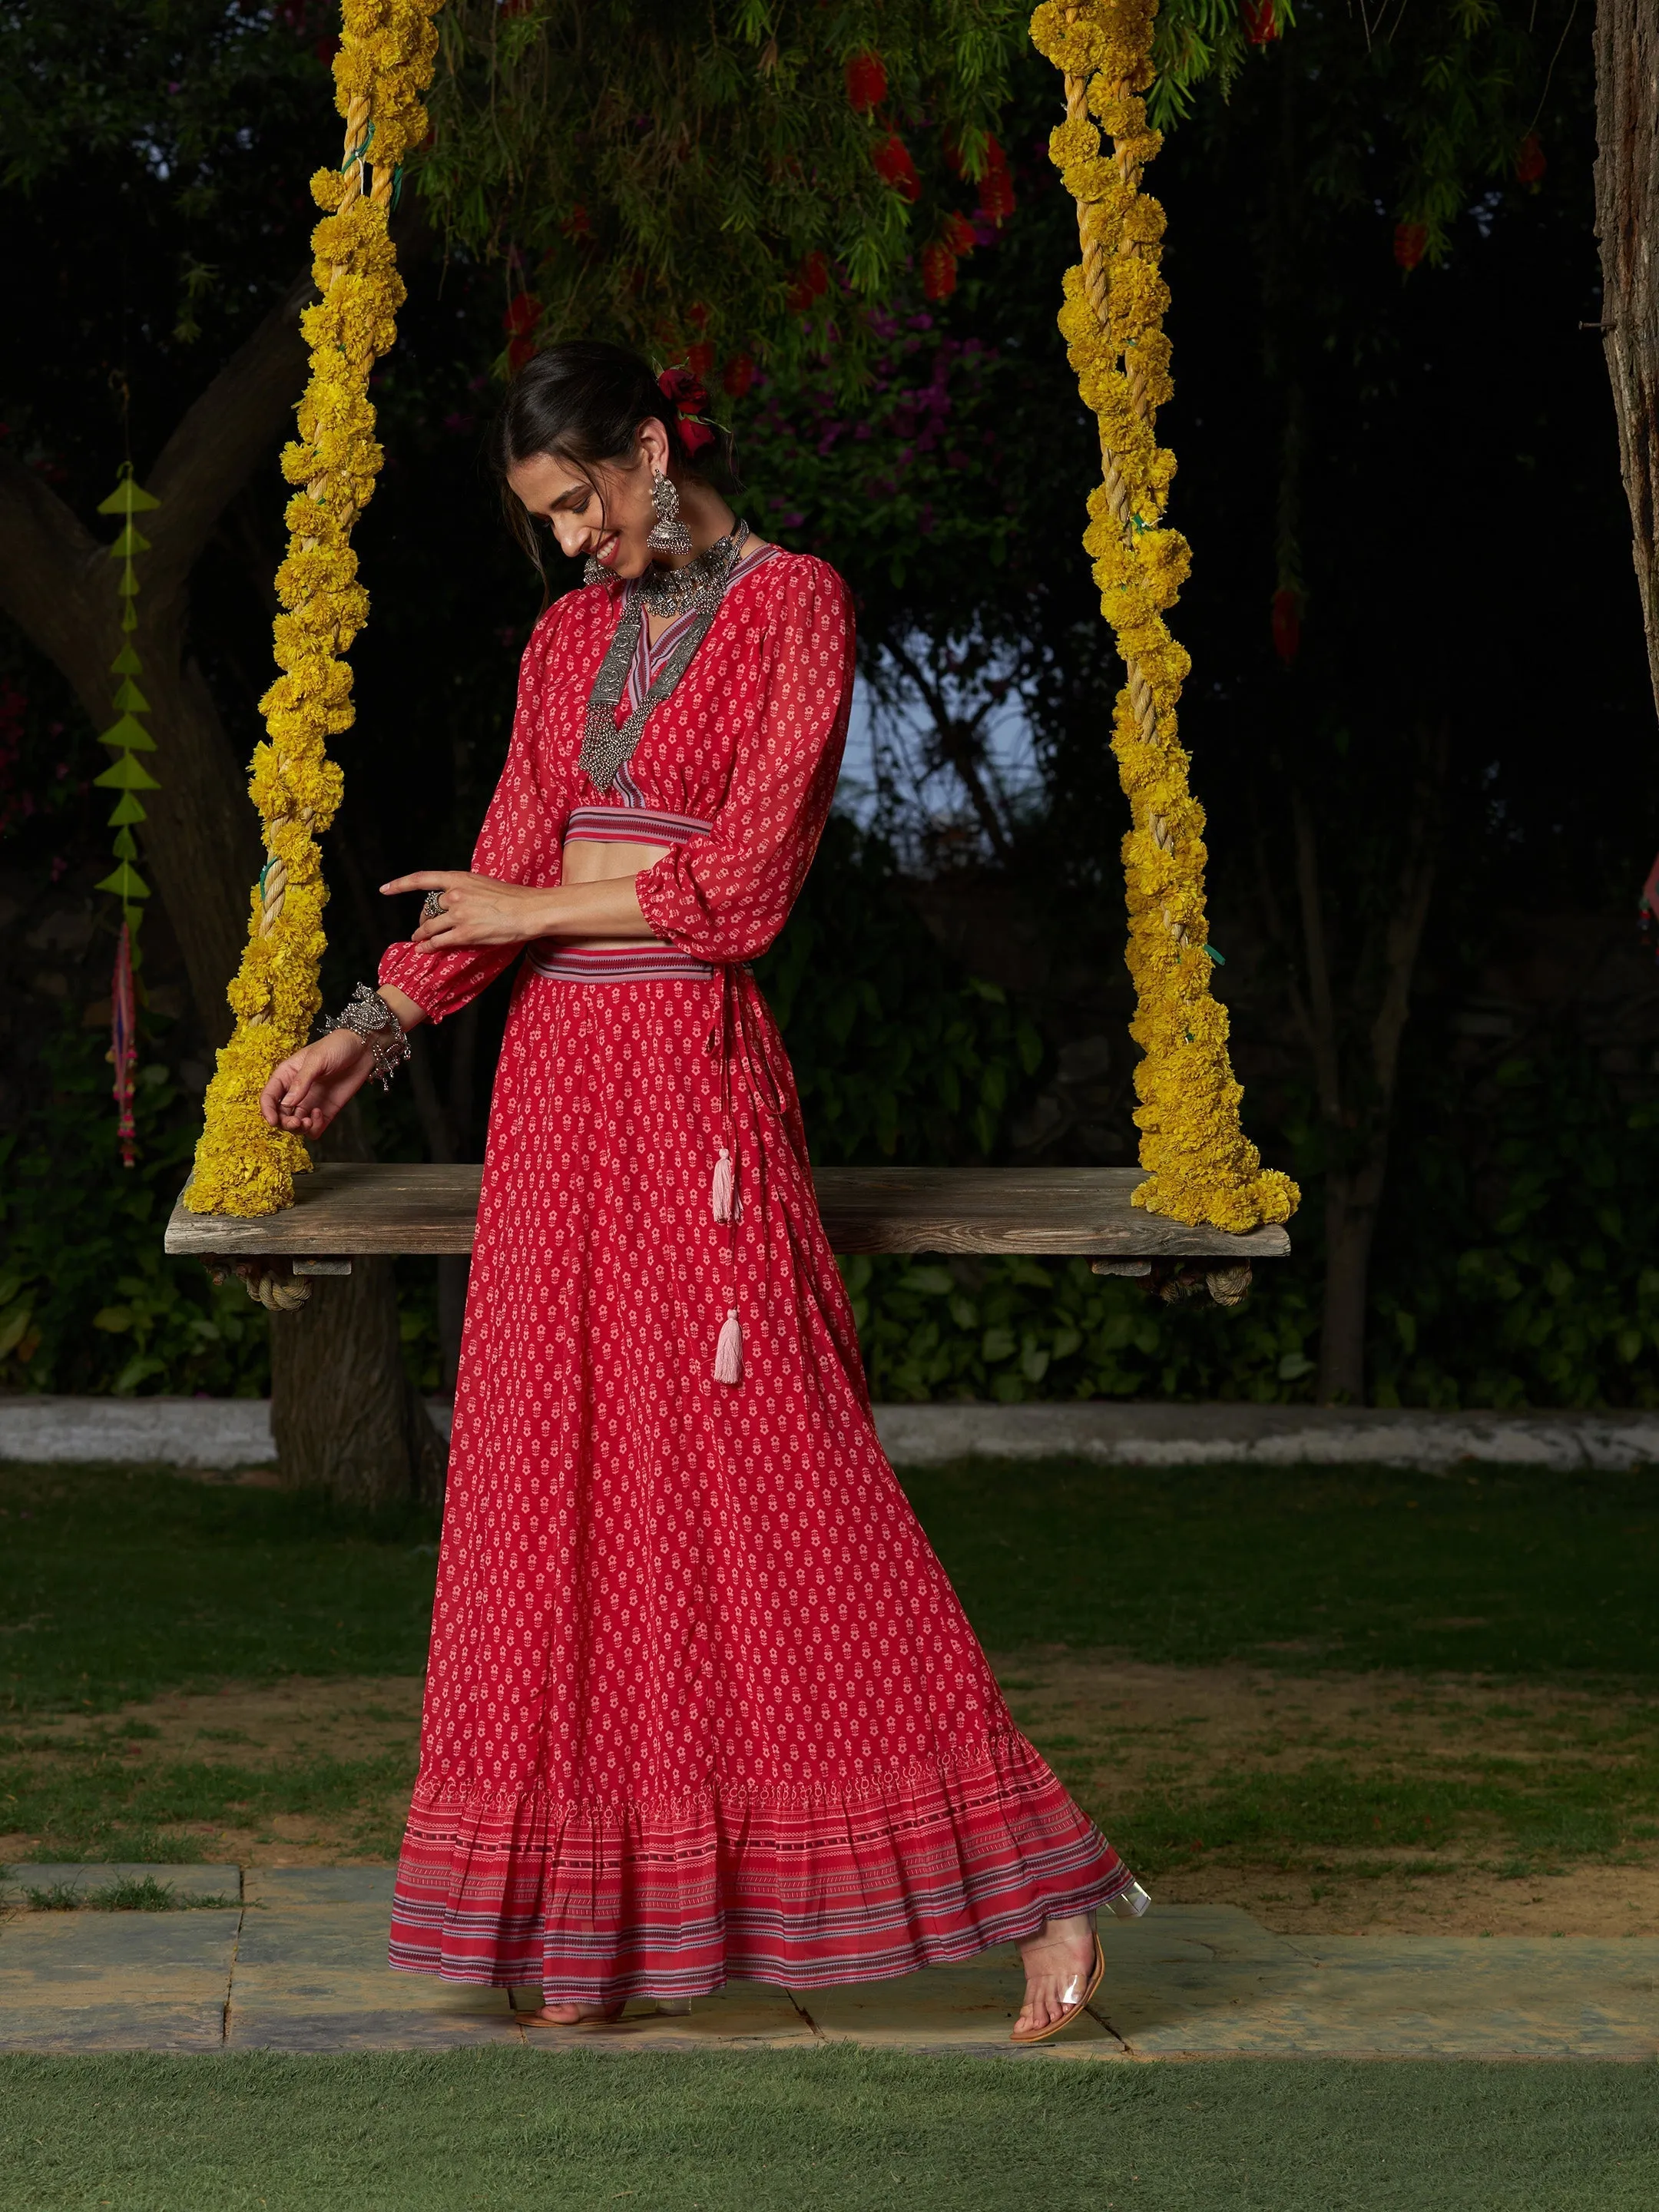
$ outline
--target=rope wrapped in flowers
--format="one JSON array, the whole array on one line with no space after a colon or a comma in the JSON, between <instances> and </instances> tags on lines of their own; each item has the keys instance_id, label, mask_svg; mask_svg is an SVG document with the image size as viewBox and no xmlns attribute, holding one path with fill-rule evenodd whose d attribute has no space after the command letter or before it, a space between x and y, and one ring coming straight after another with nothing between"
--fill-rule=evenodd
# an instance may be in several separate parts
<instances>
[{"instance_id":1,"label":"rope wrapped in flowers","mask_svg":"<svg viewBox=\"0 0 1659 2212\"><path fill-rule=\"evenodd\" d=\"M1237 1231L1290 1218L1300 1194L1287 1176L1267 1170L1239 1124L1241 1090L1228 1060L1228 1012L1213 997L1204 899L1204 813L1188 788L1189 757L1176 737L1176 703L1191 661L1164 621L1190 569L1188 542L1162 522L1176 462L1155 435L1156 410L1172 395L1170 342L1162 326L1170 294L1159 272L1164 211L1140 189L1142 170L1163 143L1146 118L1157 0L1047 0L1031 20L1033 43L1065 76L1066 117L1050 137L1050 155L1077 203L1082 263L1066 272L1060 323L1083 399L1099 420L1103 482L1090 496L1085 544L1127 677L1116 702L1113 744L1133 820L1123 846L1130 924L1127 960L1139 999L1131 1033L1144 1052L1135 1074L1145 1181L1133 1194L1137 1206L1188 1224Z\"/></svg>"},{"instance_id":2,"label":"rope wrapped in flowers","mask_svg":"<svg viewBox=\"0 0 1659 2212\"><path fill-rule=\"evenodd\" d=\"M343 164L312 179L312 195L325 214L313 232L314 276L321 297L302 317L311 373L282 471L297 489L286 511L290 543L276 581L282 610L273 627L279 677L261 701L269 737L255 750L250 792L263 817L266 860L252 895L249 940L228 996L238 1019L231 1042L219 1052L185 1205L194 1212L249 1217L273 1213L294 1202L293 1175L311 1166L303 1141L264 1124L257 1102L274 1067L307 1039L318 1011L325 890L318 841L340 805L343 779L325 745L355 720L347 652L369 611L349 540L355 520L371 497L382 459L368 384L374 362L396 343L396 314L405 296L387 226L402 161L428 127L420 97L432 79L438 0L344 0L342 43L334 62L337 103L346 121Z\"/></svg>"}]
</instances>

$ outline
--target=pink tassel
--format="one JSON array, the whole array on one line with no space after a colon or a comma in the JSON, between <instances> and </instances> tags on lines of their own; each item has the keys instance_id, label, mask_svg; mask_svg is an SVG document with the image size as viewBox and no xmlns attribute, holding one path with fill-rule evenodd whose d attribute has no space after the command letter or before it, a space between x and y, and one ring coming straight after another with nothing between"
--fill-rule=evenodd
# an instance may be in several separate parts
<instances>
[{"instance_id":1,"label":"pink tassel","mask_svg":"<svg viewBox=\"0 0 1659 2212\"><path fill-rule=\"evenodd\" d=\"M714 1380L732 1385L740 1383L743 1376L742 1337L738 1310L734 1308L729 1311L720 1334L713 1370Z\"/></svg>"},{"instance_id":2,"label":"pink tassel","mask_svg":"<svg viewBox=\"0 0 1659 2212\"><path fill-rule=\"evenodd\" d=\"M726 1147L722 1145L714 1172L712 1188L713 1218L718 1223L735 1222L741 1219L741 1204L735 1193L735 1163Z\"/></svg>"}]
</instances>

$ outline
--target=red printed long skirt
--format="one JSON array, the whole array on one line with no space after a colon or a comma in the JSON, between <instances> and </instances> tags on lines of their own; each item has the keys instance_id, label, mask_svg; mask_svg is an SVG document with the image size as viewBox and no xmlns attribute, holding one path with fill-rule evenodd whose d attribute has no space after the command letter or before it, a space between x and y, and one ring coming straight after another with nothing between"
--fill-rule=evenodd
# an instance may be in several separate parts
<instances>
[{"instance_id":1,"label":"red printed long skirt","mask_svg":"<svg viewBox=\"0 0 1659 2212\"><path fill-rule=\"evenodd\" d=\"M817 1213L793 1077L769 1014L746 972L712 975L665 947L556 963L624 980L566 980L526 969L510 1018L494 1100L459 1381L417 1784L398 1875L392 1964L489 1984L541 1984L550 2004L694 1996L737 1976L799 1987L882 1977L965 1956L1130 1891L1133 1878L1012 1723L979 1644L876 1439L851 1311ZM736 1152L739 1219L716 1221L710 1185L723 1144ZM720 1332L734 1308L742 1330L742 1382L714 1379Z\"/></svg>"}]
</instances>

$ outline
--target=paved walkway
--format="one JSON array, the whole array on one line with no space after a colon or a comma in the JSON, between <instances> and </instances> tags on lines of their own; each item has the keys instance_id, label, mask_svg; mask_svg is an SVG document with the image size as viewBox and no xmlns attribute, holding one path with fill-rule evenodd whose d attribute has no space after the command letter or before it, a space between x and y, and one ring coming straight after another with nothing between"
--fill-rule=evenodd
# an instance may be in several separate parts
<instances>
[{"instance_id":1,"label":"paved walkway","mask_svg":"<svg viewBox=\"0 0 1659 2212\"><path fill-rule=\"evenodd\" d=\"M504 2043L631 2049L802 2048L835 2041L915 2051L1005 2053L1023 1982L1012 1947L961 1967L930 1970L891 1982L798 1992L737 1982L679 2015L635 2004L618 2027L597 2032L525 2027L507 1993L390 1973L384 1964L391 1869L345 1867L240 1871L236 1867L17 1867L3 1894L22 1905L25 1889L71 1881L94 1892L118 1879L152 1876L179 1898L234 1900L168 1912L14 1910L0 1923L0 2049L38 2051L422 2049ZM1142 1921L1105 1923L1106 1978L1092 2012L1059 2042L1020 2057L1052 2061L1276 2056L1653 2058L1659 2056L1659 1940L1278 1937L1236 1907L1156 1906Z\"/></svg>"},{"instance_id":2,"label":"paved walkway","mask_svg":"<svg viewBox=\"0 0 1659 2212\"><path fill-rule=\"evenodd\" d=\"M1659 1462L1659 1413L1525 1413L1093 1401L1082 1403L878 1405L875 1419L884 1449L897 1466L927 1466L971 1455L1012 1459L1067 1455L1115 1465L1385 1465L1431 1473L1469 1462L1558 1468L1617 1470ZM268 1401L251 1399L112 1398L0 1395L0 1457L40 1462L108 1461L225 1470L274 1463ZM428 1400L434 1422L447 1437L451 1408Z\"/></svg>"}]
</instances>

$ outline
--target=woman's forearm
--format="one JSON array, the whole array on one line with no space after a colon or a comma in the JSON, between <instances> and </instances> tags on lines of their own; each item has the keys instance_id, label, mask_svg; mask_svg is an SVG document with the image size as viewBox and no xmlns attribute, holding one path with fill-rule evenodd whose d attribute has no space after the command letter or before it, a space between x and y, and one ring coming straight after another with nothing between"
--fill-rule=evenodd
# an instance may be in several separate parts
<instances>
[{"instance_id":1,"label":"woman's forearm","mask_svg":"<svg viewBox=\"0 0 1659 2212\"><path fill-rule=\"evenodd\" d=\"M628 876L557 886L541 893L549 916L540 933L564 938L609 938L654 939L656 934L641 913L635 889L635 878Z\"/></svg>"}]
</instances>

